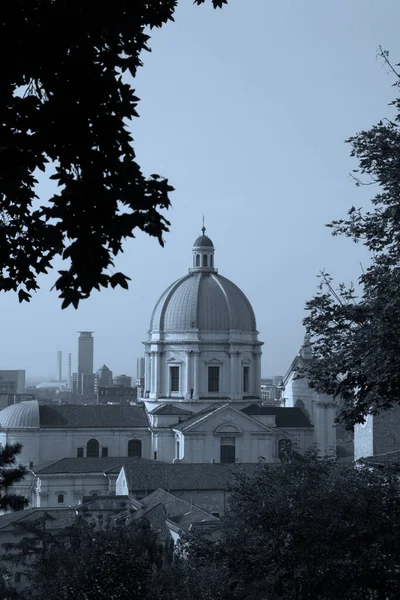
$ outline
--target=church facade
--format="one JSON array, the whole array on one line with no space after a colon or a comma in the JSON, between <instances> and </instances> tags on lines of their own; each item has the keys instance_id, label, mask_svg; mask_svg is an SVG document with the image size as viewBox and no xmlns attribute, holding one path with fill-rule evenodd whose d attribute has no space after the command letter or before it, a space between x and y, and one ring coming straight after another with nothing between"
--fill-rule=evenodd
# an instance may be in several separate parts
<instances>
[{"instance_id":1,"label":"church facade","mask_svg":"<svg viewBox=\"0 0 400 600\"><path fill-rule=\"evenodd\" d=\"M233 282L219 274L215 264L215 251L213 243L202 228L202 235L194 241L189 272L169 286L159 298L152 313L145 348L145 377L141 396L135 406L99 405L81 405L41 406L36 401L10 406L0 412L0 444L18 442L23 443L22 462L36 470L63 458L134 457L170 463L254 463L260 461L277 462L292 444L303 451L316 442L322 454L335 451L336 443L334 421L336 408L331 399L314 393L305 381L296 379L296 371L307 358L305 346L292 364L285 379L285 406L264 405L261 400L261 361L262 343L258 337L255 314L247 297Z\"/></svg>"}]
</instances>

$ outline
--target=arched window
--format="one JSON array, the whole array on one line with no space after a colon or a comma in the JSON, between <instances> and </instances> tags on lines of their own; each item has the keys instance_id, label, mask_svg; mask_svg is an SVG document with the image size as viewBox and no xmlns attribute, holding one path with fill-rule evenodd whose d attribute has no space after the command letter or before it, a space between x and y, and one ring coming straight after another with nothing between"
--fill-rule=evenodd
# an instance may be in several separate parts
<instances>
[{"instance_id":1,"label":"arched window","mask_svg":"<svg viewBox=\"0 0 400 600\"><path fill-rule=\"evenodd\" d=\"M210 255L210 267L213 267L213 255Z\"/></svg>"},{"instance_id":2,"label":"arched window","mask_svg":"<svg viewBox=\"0 0 400 600\"><path fill-rule=\"evenodd\" d=\"M142 449L142 444L140 440L130 440L128 443L128 457L141 457Z\"/></svg>"},{"instance_id":3,"label":"arched window","mask_svg":"<svg viewBox=\"0 0 400 600\"><path fill-rule=\"evenodd\" d=\"M200 256L198 253L196 256L196 266L199 267L200 265Z\"/></svg>"},{"instance_id":4,"label":"arched window","mask_svg":"<svg viewBox=\"0 0 400 600\"><path fill-rule=\"evenodd\" d=\"M95 439L90 439L87 443L86 455L88 458L99 457L99 442Z\"/></svg>"},{"instance_id":5,"label":"arched window","mask_svg":"<svg viewBox=\"0 0 400 600\"><path fill-rule=\"evenodd\" d=\"M208 266L208 264L207 256L205 253L203 256L203 265L201 266L206 267Z\"/></svg>"},{"instance_id":6,"label":"arched window","mask_svg":"<svg viewBox=\"0 0 400 600\"><path fill-rule=\"evenodd\" d=\"M220 463L230 464L235 463L235 437L221 437L220 456Z\"/></svg>"}]
</instances>

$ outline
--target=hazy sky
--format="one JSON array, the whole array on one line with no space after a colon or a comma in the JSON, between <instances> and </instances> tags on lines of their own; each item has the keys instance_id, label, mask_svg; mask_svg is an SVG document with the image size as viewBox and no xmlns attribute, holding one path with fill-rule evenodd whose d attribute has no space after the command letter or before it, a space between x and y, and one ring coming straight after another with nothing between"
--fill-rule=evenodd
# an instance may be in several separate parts
<instances>
[{"instance_id":1,"label":"hazy sky","mask_svg":"<svg viewBox=\"0 0 400 600\"><path fill-rule=\"evenodd\" d=\"M324 223L343 216L351 205L366 206L372 188L356 188L348 173L355 166L344 139L392 114L387 105L394 96L393 79L376 55L379 44L389 50L394 61L400 62L399 0L231 0L223 10L214 11L210 6L195 7L190 0L181 0L174 23L151 33L152 53L143 55L144 64L135 83L141 117L132 124L138 160L146 174L155 173L167 176L176 189L172 196L173 206L168 215L172 225L163 250L156 240L139 233L137 239L128 241L115 267L132 277L130 291L105 290L80 304L79 310L61 311L56 291L50 291L57 274L53 272L41 279L41 290L29 305L19 305L15 294L0 294L1 320L0 368L23 368L31 375L56 376L56 350L63 350L65 371L68 352L72 352L75 371L77 355L77 330L95 330L95 368L107 364L115 373L135 374L137 356L142 355L152 309L164 289L191 266L191 245L200 232L202 215L206 217L207 232L216 247L215 263L220 273L234 281L246 293L255 311L261 339L264 343L262 375L284 373L303 342L304 303L316 292L318 271L323 267L340 280L355 280L367 259L362 247L344 239L332 238ZM39 188L40 198L47 198L50 190L44 183Z\"/></svg>"}]
</instances>

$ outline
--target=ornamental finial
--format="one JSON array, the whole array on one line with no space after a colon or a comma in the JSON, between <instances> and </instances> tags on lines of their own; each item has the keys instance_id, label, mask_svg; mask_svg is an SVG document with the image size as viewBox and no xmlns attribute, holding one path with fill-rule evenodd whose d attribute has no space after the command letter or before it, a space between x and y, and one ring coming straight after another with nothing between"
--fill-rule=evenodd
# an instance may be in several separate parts
<instances>
[{"instance_id":1,"label":"ornamental finial","mask_svg":"<svg viewBox=\"0 0 400 600\"><path fill-rule=\"evenodd\" d=\"M202 232L204 236L205 234L206 229L204 224L205 220L205 218L203 214L203 219Z\"/></svg>"}]
</instances>

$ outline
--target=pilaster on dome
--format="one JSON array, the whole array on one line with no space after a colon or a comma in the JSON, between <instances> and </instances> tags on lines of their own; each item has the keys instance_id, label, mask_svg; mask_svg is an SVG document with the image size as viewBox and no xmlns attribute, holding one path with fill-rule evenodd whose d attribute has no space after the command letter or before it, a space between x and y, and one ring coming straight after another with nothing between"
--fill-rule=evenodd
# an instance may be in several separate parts
<instances>
[{"instance_id":1,"label":"pilaster on dome","mask_svg":"<svg viewBox=\"0 0 400 600\"><path fill-rule=\"evenodd\" d=\"M204 216L203 219L202 235L197 238L194 243L192 249L193 265L189 272L203 271L216 272L218 271L214 268L214 253L215 251L213 242L206 234L205 236L206 229L204 225Z\"/></svg>"}]
</instances>

